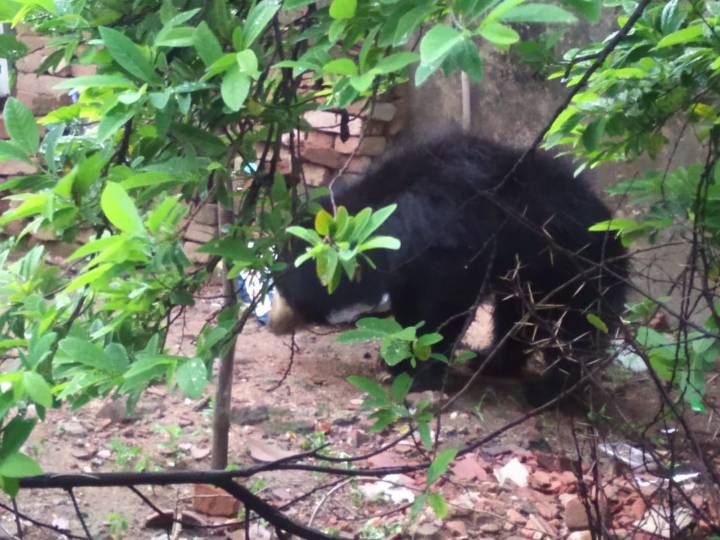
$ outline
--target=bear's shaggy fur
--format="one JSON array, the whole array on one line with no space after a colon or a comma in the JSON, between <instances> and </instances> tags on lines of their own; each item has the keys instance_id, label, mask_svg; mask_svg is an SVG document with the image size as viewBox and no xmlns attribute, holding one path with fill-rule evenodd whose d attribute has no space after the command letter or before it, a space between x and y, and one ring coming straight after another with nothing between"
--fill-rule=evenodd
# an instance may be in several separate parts
<instances>
[{"instance_id":1,"label":"bear's shaggy fur","mask_svg":"<svg viewBox=\"0 0 720 540\"><path fill-rule=\"evenodd\" d=\"M406 326L425 321L424 332L438 329L445 338L441 345L447 353L462 330L478 298L494 298L494 340L497 345L508 334L484 373L514 375L522 369L531 350L541 349L552 376L546 383L547 395L535 400L541 402L581 376L583 366L597 357L598 350L607 344L607 336L587 320L592 313L611 326L624 306L628 268L624 247L613 234L587 231L591 225L611 218L611 213L581 177L577 179L563 163L540 151L530 154L510 177L506 178L521 153L465 134L454 134L399 150L377 163L360 183L337 195L336 202L355 214L367 206L376 209L397 202L398 208L376 234L390 235L401 239L401 249L368 252L377 266L376 271L363 264L358 281L344 281L332 296L320 286L311 262L277 277L276 285L286 309L307 323L334 324L362 314L378 312L386 305L400 324ZM437 361L422 362L415 373L414 389L438 388L444 381L445 365ZM296 325L281 323L271 315L271 329L289 331Z\"/></svg>"}]
</instances>

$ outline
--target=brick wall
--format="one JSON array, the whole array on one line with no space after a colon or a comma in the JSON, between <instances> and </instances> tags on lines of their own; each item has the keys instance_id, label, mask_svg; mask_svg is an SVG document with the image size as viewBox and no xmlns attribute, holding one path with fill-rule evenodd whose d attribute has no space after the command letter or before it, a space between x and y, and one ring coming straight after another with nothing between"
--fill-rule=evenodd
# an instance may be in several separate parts
<instances>
[{"instance_id":1,"label":"brick wall","mask_svg":"<svg viewBox=\"0 0 720 540\"><path fill-rule=\"evenodd\" d=\"M66 90L54 90L54 86L69 77L76 75L74 66L61 66L49 75L36 75L35 72L54 50L48 47L49 38L35 34L31 30L29 25L19 25L16 29L18 38L28 47L28 54L17 62L14 68L17 74L17 81L13 93L16 97L32 110L36 117L41 117L57 107L71 103L70 98ZM2 161L0 165L0 182L5 178L34 172L34 168L26 163L14 161ZM1 111L0 114L0 138L4 139L8 138Z\"/></svg>"}]
</instances>

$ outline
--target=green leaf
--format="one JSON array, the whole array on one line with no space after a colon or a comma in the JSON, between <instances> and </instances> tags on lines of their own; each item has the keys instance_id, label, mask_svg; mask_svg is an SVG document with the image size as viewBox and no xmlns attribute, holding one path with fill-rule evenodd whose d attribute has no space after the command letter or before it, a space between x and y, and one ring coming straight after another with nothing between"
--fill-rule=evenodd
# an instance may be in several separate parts
<instances>
[{"instance_id":1,"label":"green leaf","mask_svg":"<svg viewBox=\"0 0 720 540\"><path fill-rule=\"evenodd\" d=\"M107 27L100 26L99 31L102 39L113 60L129 73L144 82L158 84L160 81L152 65L135 43L122 33L117 30Z\"/></svg>"},{"instance_id":2,"label":"green leaf","mask_svg":"<svg viewBox=\"0 0 720 540\"><path fill-rule=\"evenodd\" d=\"M558 6L550 4L532 3L525 3L513 8L506 13L499 17L500 20L513 23L573 23L577 21L576 17L568 11Z\"/></svg>"},{"instance_id":3,"label":"green leaf","mask_svg":"<svg viewBox=\"0 0 720 540\"><path fill-rule=\"evenodd\" d=\"M31 371L23 372L23 385L26 392L32 401L47 408L51 407L53 402L51 389L45 379L38 373Z\"/></svg>"},{"instance_id":4,"label":"green leaf","mask_svg":"<svg viewBox=\"0 0 720 540\"><path fill-rule=\"evenodd\" d=\"M66 286L63 292L68 293L98 280L113 267L113 263L107 263L98 266L89 272L81 273Z\"/></svg>"},{"instance_id":5,"label":"green leaf","mask_svg":"<svg viewBox=\"0 0 720 540\"><path fill-rule=\"evenodd\" d=\"M515 30L508 26L495 21L485 25L481 25L476 32L479 35L488 41L499 46L508 46L520 41L520 36Z\"/></svg>"},{"instance_id":6,"label":"green leaf","mask_svg":"<svg viewBox=\"0 0 720 540\"><path fill-rule=\"evenodd\" d=\"M300 238L313 245L322 244L322 238L313 230L298 226L291 226L286 229L287 233Z\"/></svg>"},{"instance_id":7,"label":"green leaf","mask_svg":"<svg viewBox=\"0 0 720 540\"><path fill-rule=\"evenodd\" d=\"M356 329L352 330L349 330L342 333L336 338L339 343L352 343L363 342L382 339L385 337L385 333L367 329Z\"/></svg>"},{"instance_id":8,"label":"green leaf","mask_svg":"<svg viewBox=\"0 0 720 540\"><path fill-rule=\"evenodd\" d=\"M459 450L454 448L449 448L439 452L429 467L427 477L427 487L431 486L434 482L447 472L449 465L455 458Z\"/></svg>"},{"instance_id":9,"label":"green leaf","mask_svg":"<svg viewBox=\"0 0 720 540\"><path fill-rule=\"evenodd\" d=\"M103 191L101 197L101 207L105 215L110 222L121 231L130 234L144 234L145 231L142 220L133 200L119 183L112 182L108 182Z\"/></svg>"},{"instance_id":10,"label":"green leaf","mask_svg":"<svg viewBox=\"0 0 720 540\"><path fill-rule=\"evenodd\" d=\"M595 224L588 228L588 231L594 232L611 231L621 231L627 228L634 228L638 223L632 219L626 219L616 218L614 219L600 222Z\"/></svg>"},{"instance_id":11,"label":"green leaf","mask_svg":"<svg viewBox=\"0 0 720 540\"><path fill-rule=\"evenodd\" d=\"M355 16L357 6L357 0L333 0L329 10L330 16L334 19L349 19Z\"/></svg>"},{"instance_id":12,"label":"green leaf","mask_svg":"<svg viewBox=\"0 0 720 540\"><path fill-rule=\"evenodd\" d=\"M661 12L660 27L663 34L669 34L678 30L680 26L685 19L685 15L684 11L678 8L679 4L679 0L671 0L666 3Z\"/></svg>"},{"instance_id":13,"label":"green leaf","mask_svg":"<svg viewBox=\"0 0 720 540\"><path fill-rule=\"evenodd\" d=\"M602 7L602 0L564 0L564 3L572 7L580 14L591 22L597 22L600 18Z\"/></svg>"},{"instance_id":14,"label":"green leaf","mask_svg":"<svg viewBox=\"0 0 720 540\"><path fill-rule=\"evenodd\" d=\"M244 239L238 238L227 238L216 239L208 241L197 250L203 253L207 253L220 256L228 259L232 261L238 261L242 260L252 262L256 260L255 251L249 247Z\"/></svg>"},{"instance_id":15,"label":"green leaf","mask_svg":"<svg viewBox=\"0 0 720 540\"><path fill-rule=\"evenodd\" d=\"M410 390L413 380L411 376L406 373L403 373L394 378L391 388L391 396L394 402L398 403L402 403Z\"/></svg>"},{"instance_id":16,"label":"green leaf","mask_svg":"<svg viewBox=\"0 0 720 540\"><path fill-rule=\"evenodd\" d=\"M427 493L423 493L418 495L413 503L411 507L410 516L412 521L416 520L422 511L427 503Z\"/></svg>"},{"instance_id":17,"label":"green leaf","mask_svg":"<svg viewBox=\"0 0 720 540\"><path fill-rule=\"evenodd\" d=\"M387 401L387 394L384 388L374 381L368 378L360 376L350 376L346 378L346 380L361 391L368 394L378 400Z\"/></svg>"},{"instance_id":18,"label":"green leaf","mask_svg":"<svg viewBox=\"0 0 720 540\"><path fill-rule=\"evenodd\" d=\"M258 60L254 51L250 49L247 49L237 53L236 58L237 63L241 71L253 78L257 79L259 75L258 66Z\"/></svg>"},{"instance_id":19,"label":"green leaf","mask_svg":"<svg viewBox=\"0 0 720 540\"><path fill-rule=\"evenodd\" d=\"M36 423L35 421L26 419L16 416L4 428L2 432L2 445L0 448L0 461L6 457L19 451L28 439Z\"/></svg>"},{"instance_id":20,"label":"green leaf","mask_svg":"<svg viewBox=\"0 0 720 540\"><path fill-rule=\"evenodd\" d=\"M601 318L594 314L588 313L586 317L589 323L602 332L607 334L609 330L607 325Z\"/></svg>"},{"instance_id":21,"label":"green leaf","mask_svg":"<svg viewBox=\"0 0 720 540\"><path fill-rule=\"evenodd\" d=\"M120 105L113 109L103 117L98 127L97 134L97 138L98 142L103 142L110 137L114 136L118 131L122 127L135 115L135 111L124 106Z\"/></svg>"},{"instance_id":22,"label":"green leaf","mask_svg":"<svg viewBox=\"0 0 720 540\"><path fill-rule=\"evenodd\" d=\"M241 72L239 66L235 63L225 74L221 86L221 94L224 102L232 111L239 111L242 107L248 95L251 85L251 78L245 73Z\"/></svg>"},{"instance_id":23,"label":"green leaf","mask_svg":"<svg viewBox=\"0 0 720 540\"><path fill-rule=\"evenodd\" d=\"M656 47L658 49L697 41L704 36L704 24L696 24L674 32L662 38L658 43Z\"/></svg>"},{"instance_id":24,"label":"green leaf","mask_svg":"<svg viewBox=\"0 0 720 540\"><path fill-rule=\"evenodd\" d=\"M5 104L3 116L6 129L13 142L27 154L36 154L40 141L40 136L37 124L31 111L21 102L13 97L9 97Z\"/></svg>"},{"instance_id":25,"label":"green leaf","mask_svg":"<svg viewBox=\"0 0 720 540\"><path fill-rule=\"evenodd\" d=\"M156 171L151 171L131 175L123 180L120 185L127 190L134 189L141 187L155 186L179 180L168 172Z\"/></svg>"},{"instance_id":26,"label":"green leaf","mask_svg":"<svg viewBox=\"0 0 720 540\"><path fill-rule=\"evenodd\" d=\"M31 163L31 161L23 148L13 141L0 140L0 161L11 160L19 160L24 162Z\"/></svg>"},{"instance_id":27,"label":"green leaf","mask_svg":"<svg viewBox=\"0 0 720 540\"><path fill-rule=\"evenodd\" d=\"M420 56L422 64L428 65L439 66L444 58L449 54L452 49L463 40L463 35L453 28L444 24L437 24L426 34L423 37L420 44Z\"/></svg>"},{"instance_id":28,"label":"green leaf","mask_svg":"<svg viewBox=\"0 0 720 540\"><path fill-rule=\"evenodd\" d=\"M427 502L434 512L438 519L443 519L447 516L448 512L448 505L441 493L434 492L430 492L428 496Z\"/></svg>"},{"instance_id":29,"label":"green leaf","mask_svg":"<svg viewBox=\"0 0 720 540\"><path fill-rule=\"evenodd\" d=\"M420 57L417 53L405 51L405 52L394 53L386 57L381 58L373 68L373 69L382 74L386 74L398 71L417 61Z\"/></svg>"},{"instance_id":30,"label":"green leaf","mask_svg":"<svg viewBox=\"0 0 720 540\"><path fill-rule=\"evenodd\" d=\"M325 74L335 74L348 75L348 76L357 74L358 69L354 62L348 58L338 58L327 63L323 66L322 71Z\"/></svg>"},{"instance_id":31,"label":"green leaf","mask_svg":"<svg viewBox=\"0 0 720 540\"><path fill-rule=\"evenodd\" d=\"M281 0L262 0L250 10L249 14L243 27L245 39L245 48L250 47L254 41L258 38L273 18L281 6Z\"/></svg>"},{"instance_id":32,"label":"green leaf","mask_svg":"<svg viewBox=\"0 0 720 540\"><path fill-rule=\"evenodd\" d=\"M210 66L220 58L223 54L222 47L217 38L208 25L206 21L202 20L195 30L194 39L194 45L198 55L206 66Z\"/></svg>"},{"instance_id":33,"label":"green leaf","mask_svg":"<svg viewBox=\"0 0 720 540\"><path fill-rule=\"evenodd\" d=\"M154 44L159 47L187 47L194 46L196 42L196 29L188 26L179 27L171 28L159 34Z\"/></svg>"},{"instance_id":34,"label":"green leaf","mask_svg":"<svg viewBox=\"0 0 720 540\"><path fill-rule=\"evenodd\" d=\"M11 478L20 478L42 474L42 470L38 464L31 458L23 453L17 452L6 457L0 461L0 476Z\"/></svg>"},{"instance_id":35,"label":"green leaf","mask_svg":"<svg viewBox=\"0 0 720 540\"><path fill-rule=\"evenodd\" d=\"M12 197L23 201L18 207L13 210L4 213L0 218L0 225L3 225L8 222L37 214L43 211L48 203L50 196L47 192L42 192L35 194L27 194L20 196Z\"/></svg>"},{"instance_id":36,"label":"green leaf","mask_svg":"<svg viewBox=\"0 0 720 540\"><path fill-rule=\"evenodd\" d=\"M207 369L204 363L198 358L193 358L179 365L176 374L176 380L179 388L189 397L193 399L197 399L203 396L204 390L208 381Z\"/></svg>"},{"instance_id":37,"label":"green leaf","mask_svg":"<svg viewBox=\"0 0 720 540\"><path fill-rule=\"evenodd\" d=\"M315 230L319 235L324 236L328 235L330 230L330 226L334 223L333 216L323 209L322 209L315 215L314 226Z\"/></svg>"},{"instance_id":38,"label":"green leaf","mask_svg":"<svg viewBox=\"0 0 720 540\"><path fill-rule=\"evenodd\" d=\"M121 354L118 354L117 347L108 346L103 350L94 343L81 338L71 336L60 341L55 359L56 364L54 367L65 364L79 364L96 369L104 373L104 376L117 376L123 374L127 367L127 356L123 358Z\"/></svg>"},{"instance_id":39,"label":"green leaf","mask_svg":"<svg viewBox=\"0 0 720 540\"><path fill-rule=\"evenodd\" d=\"M401 246L400 240L394 237L388 236L377 236L359 245L357 249L358 253L374 249L383 249L398 250Z\"/></svg>"},{"instance_id":40,"label":"green leaf","mask_svg":"<svg viewBox=\"0 0 720 540\"><path fill-rule=\"evenodd\" d=\"M588 151L592 151L596 149L605 131L605 127L607 123L607 118L599 118L588 125L582 135L581 139L583 144Z\"/></svg>"}]
</instances>

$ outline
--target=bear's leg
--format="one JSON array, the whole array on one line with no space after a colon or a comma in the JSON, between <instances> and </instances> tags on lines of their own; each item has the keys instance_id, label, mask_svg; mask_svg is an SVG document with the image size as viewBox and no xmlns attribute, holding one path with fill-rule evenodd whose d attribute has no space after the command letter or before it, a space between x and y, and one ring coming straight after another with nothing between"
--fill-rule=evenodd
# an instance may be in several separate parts
<instances>
[{"instance_id":1,"label":"bear's leg","mask_svg":"<svg viewBox=\"0 0 720 540\"><path fill-rule=\"evenodd\" d=\"M588 322L586 316L577 309L568 308L553 314L561 323L559 332L554 333L553 343L543 351L547 372L543 378L526 384L526 397L533 406L540 406L563 394L563 400L570 391L576 394L583 384L577 384L602 362L603 353L602 349L607 339ZM547 326L551 321L546 319L543 323Z\"/></svg>"},{"instance_id":2,"label":"bear's leg","mask_svg":"<svg viewBox=\"0 0 720 540\"><path fill-rule=\"evenodd\" d=\"M423 289L418 293L408 288L402 291L396 291L392 294L393 312L398 323L405 327L414 325L421 321L426 322L419 330L420 334L439 332L443 337L443 341L433 347L435 351L447 355L451 352L453 346L462 331L469 316L471 305L467 299L472 295L462 294L450 294L448 290L441 300L434 298ZM417 362L417 367L413 370L408 361L389 368L394 375L404 372L411 372L414 377L412 390L417 391L442 389L446 379L447 365L440 361L430 359Z\"/></svg>"},{"instance_id":3,"label":"bear's leg","mask_svg":"<svg viewBox=\"0 0 720 540\"><path fill-rule=\"evenodd\" d=\"M490 376L516 376L520 374L527 361L530 345L527 340L522 338L527 332L518 324L523 315L522 303L514 298L502 299L498 298L493 309L493 340L489 352L493 352L496 345L504 340L503 344L494 353L493 357L483 368L483 374ZM480 357L475 363L479 366L485 359Z\"/></svg>"}]
</instances>

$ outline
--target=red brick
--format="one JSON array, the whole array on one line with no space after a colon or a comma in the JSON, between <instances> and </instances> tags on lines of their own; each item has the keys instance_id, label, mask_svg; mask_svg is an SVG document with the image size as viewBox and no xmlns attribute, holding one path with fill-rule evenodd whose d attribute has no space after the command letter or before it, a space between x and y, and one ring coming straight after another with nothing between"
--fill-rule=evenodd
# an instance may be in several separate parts
<instances>
[{"instance_id":1,"label":"red brick","mask_svg":"<svg viewBox=\"0 0 720 540\"><path fill-rule=\"evenodd\" d=\"M345 160L343 155L331 148L314 148L310 147L304 149L302 152L303 159L319 165L323 165L332 169L338 169L344 165Z\"/></svg>"},{"instance_id":2,"label":"red brick","mask_svg":"<svg viewBox=\"0 0 720 540\"><path fill-rule=\"evenodd\" d=\"M336 133L340 133L340 121L339 116L334 113L327 111L307 111L304 116L305 120L314 128L321 131L331 132Z\"/></svg>"},{"instance_id":3,"label":"red brick","mask_svg":"<svg viewBox=\"0 0 720 540\"><path fill-rule=\"evenodd\" d=\"M307 163L303 165L304 180L306 184L313 186L319 186L324 184L328 179L330 174L328 169L324 167L310 163Z\"/></svg>"},{"instance_id":4,"label":"red brick","mask_svg":"<svg viewBox=\"0 0 720 540\"><path fill-rule=\"evenodd\" d=\"M301 142L301 146L306 149L313 148L332 148L335 138L332 134L324 133L316 131L311 131L306 134L306 138Z\"/></svg>"},{"instance_id":5,"label":"red brick","mask_svg":"<svg viewBox=\"0 0 720 540\"><path fill-rule=\"evenodd\" d=\"M384 137L376 136L366 136L362 141L358 150L357 155L377 156L382 154L386 147L386 140ZM360 137L352 137L343 143L338 137L335 142L335 150L345 154L352 154L358 147L360 141Z\"/></svg>"},{"instance_id":6,"label":"red brick","mask_svg":"<svg viewBox=\"0 0 720 540\"><path fill-rule=\"evenodd\" d=\"M45 36L42 36L34 34L25 34L17 36L21 42L28 47L28 53L33 52L45 47L46 47L49 42L49 38Z\"/></svg>"},{"instance_id":7,"label":"red brick","mask_svg":"<svg viewBox=\"0 0 720 540\"><path fill-rule=\"evenodd\" d=\"M305 120L314 128L319 131L334 133L340 133L341 129L340 124L340 116L330 111L307 111L304 116ZM348 123L348 131L351 136L357 136L362 133L363 125L363 120L360 118L351 118Z\"/></svg>"},{"instance_id":8,"label":"red brick","mask_svg":"<svg viewBox=\"0 0 720 540\"><path fill-rule=\"evenodd\" d=\"M197 251L201 246L202 244L191 242L186 242L183 247L186 255L191 262L195 263L204 264L209 261L209 255L206 253L202 253Z\"/></svg>"},{"instance_id":9,"label":"red brick","mask_svg":"<svg viewBox=\"0 0 720 540\"><path fill-rule=\"evenodd\" d=\"M65 90L55 90L53 87L66 79L59 77L48 75L43 75L37 76L30 74L19 73L17 79L17 98L32 110L35 115L44 115L58 107L72 103L70 97Z\"/></svg>"},{"instance_id":10,"label":"red brick","mask_svg":"<svg viewBox=\"0 0 720 540\"><path fill-rule=\"evenodd\" d=\"M17 72L26 73L35 73L41 65L54 51L53 49L46 48L42 48L29 54L19 60L16 64ZM59 67L54 69L50 70L49 74L60 76L69 76L71 73L71 67L61 61Z\"/></svg>"},{"instance_id":11,"label":"red brick","mask_svg":"<svg viewBox=\"0 0 720 540\"><path fill-rule=\"evenodd\" d=\"M72 64L70 67L72 77L77 77L95 75L97 72L97 66L90 64Z\"/></svg>"},{"instance_id":12,"label":"red brick","mask_svg":"<svg viewBox=\"0 0 720 540\"><path fill-rule=\"evenodd\" d=\"M36 172L36 168L29 164L19 161L9 160L11 161L4 161L0 162L0 176L6 176L10 177L15 176L32 174Z\"/></svg>"},{"instance_id":13,"label":"red brick","mask_svg":"<svg viewBox=\"0 0 720 540\"><path fill-rule=\"evenodd\" d=\"M195 222L203 225L215 227L217 223L217 208L215 204L205 204L197 213L194 218Z\"/></svg>"},{"instance_id":14,"label":"red brick","mask_svg":"<svg viewBox=\"0 0 720 540\"><path fill-rule=\"evenodd\" d=\"M204 243L214 238L215 236L215 227L204 225L197 223L192 223L188 228L185 234L185 239L195 242Z\"/></svg>"},{"instance_id":15,"label":"red brick","mask_svg":"<svg viewBox=\"0 0 720 540\"><path fill-rule=\"evenodd\" d=\"M347 107L347 112L352 115L365 115L368 111L370 107L366 108L367 102L366 98L361 100L357 101Z\"/></svg>"},{"instance_id":16,"label":"red brick","mask_svg":"<svg viewBox=\"0 0 720 540\"><path fill-rule=\"evenodd\" d=\"M193 507L194 509L204 514L213 516L236 517L240 507L240 502L225 491L214 486L202 484L197 484L194 486Z\"/></svg>"}]
</instances>

